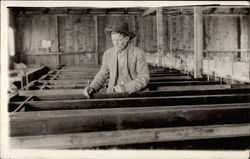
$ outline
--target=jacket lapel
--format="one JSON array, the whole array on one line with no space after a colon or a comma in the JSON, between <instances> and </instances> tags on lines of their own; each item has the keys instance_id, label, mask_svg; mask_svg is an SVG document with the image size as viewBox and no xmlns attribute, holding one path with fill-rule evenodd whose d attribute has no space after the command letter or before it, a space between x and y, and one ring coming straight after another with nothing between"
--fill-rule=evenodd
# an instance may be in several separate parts
<instances>
[{"instance_id":1,"label":"jacket lapel","mask_svg":"<svg viewBox=\"0 0 250 159\"><path fill-rule=\"evenodd\" d=\"M128 50L127 65L128 63L127 67L128 65L128 72L131 77L134 78L133 76L133 72L134 66L133 67L134 61L133 63L134 57L134 52L132 51L134 51L132 47L131 46Z\"/></svg>"},{"instance_id":2,"label":"jacket lapel","mask_svg":"<svg viewBox=\"0 0 250 159\"><path fill-rule=\"evenodd\" d=\"M111 67L110 65L110 70L113 70L111 71L110 72L110 77L111 89L113 89L115 82L115 81L117 77L117 66L118 68L117 63L118 65L117 60L117 52L115 48L112 53L113 57L112 55L112 58L110 58L111 62L110 61Z\"/></svg>"}]
</instances>

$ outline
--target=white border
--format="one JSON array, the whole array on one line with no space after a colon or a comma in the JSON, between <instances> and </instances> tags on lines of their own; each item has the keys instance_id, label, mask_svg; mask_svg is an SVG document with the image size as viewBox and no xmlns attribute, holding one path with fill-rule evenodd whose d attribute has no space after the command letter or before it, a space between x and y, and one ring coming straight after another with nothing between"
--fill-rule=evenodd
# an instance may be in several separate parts
<instances>
[{"instance_id":1,"label":"white border","mask_svg":"<svg viewBox=\"0 0 250 159\"><path fill-rule=\"evenodd\" d=\"M97 151L79 150L56 151L48 150L50 151L36 150L10 150L8 146L8 118L7 107L8 99L7 94L8 82L8 77L6 76L8 72L8 51L7 47L8 19L9 16L7 7L102 7L106 8L113 7L151 7L172 6L195 5L207 5L211 4L230 5L249 5L249 1L216 1L149 1L1 1L1 86L1 108L1 154L0 158L100 158L102 159L107 158L111 159L124 158L141 158L146 159L157 158L161 159L163 158L180 159L185 158L200 159L205 158L209 159L215 158L224 159L222 158L234 159L249 158L249 151L180 151L170 151L166 150L160 151L123 151L119 150Z\"/></svg>"}]
</instances>

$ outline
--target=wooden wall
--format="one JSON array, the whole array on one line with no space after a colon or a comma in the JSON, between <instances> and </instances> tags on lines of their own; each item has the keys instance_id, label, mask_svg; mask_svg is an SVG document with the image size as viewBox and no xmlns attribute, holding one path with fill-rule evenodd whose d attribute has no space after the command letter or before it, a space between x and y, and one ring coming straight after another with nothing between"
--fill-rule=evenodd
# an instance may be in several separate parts
<instances>
[{"instance_id":1,"label":"wooden wall","mask_svg":"<svg viewBox=\"0 0 250 159\"><path fill-rule=\"evenodd\" d=\"M14 55L16 51L15 40L17 39L15 38L16 30L15 17L13 12L9 10L9 22L8 27L9 27L8 29L12 28L11 29L13 30L12 35L15 37L10 37L9 35L8 40L8 53L9 63L8 65L9 69L13 69L14 67L14 62L19 62L20 60L19 56L14 56L12 55L14 51Z\"/></svg>"},{"instance_id":2,"label":"wooden wall","mask_svg":"<svg viewBox=\"0 0 250 159\"><path fill-rule=\"evenodd\" d=\"M55 14L49 15L37 14L35 15L24 15L16 17L17 35L17 53L23 57L22 59L25 63L30 64L45 65L54 68L58 67L60 65L94 65L98 63L100 64L102 60L102 56L103 52L112 46L111 38L105 34L104 29L111 26L114 21L123 21L128 23L133 31L137 29L135 16L124 15L118 16L107 16L99 15L101 16L70 14L72 15L59 15ZM44 48L42 43L47 41L51 41L51 48ZM96 57L98 53L98 59ZM136 41L136 37L134 41Z\"/></svg>"},{"instance_id":3,"label":"wooden wall","mask_svg":"<svg viewBox=\"0 0 250 159\"><path fill-rule=\"evenodd\" d=\"M157 52L157 34L156 21L156 17L155 15L151 15L149 16L143 17L139 19L138 20L138 33L137 31L138 37L138 46L142 48L146 52L153 53Z\"/></svg>"},{"instance_id":4,"label":"wooden wall","mask_svg":"<svg viewBox=\"0 0 250 159\"><path fill-rule=\"evenodd\" d=\"M194 28L193 22L194 24L193 17L194 16L183 15L180 15L176 16L170 16L169 18L173 19L172 20L172 46L173 54L183 53L184 54L189 54L193 52L194 41L194 32L193 28ZM169 25L168 27L170 27Z\"/></svg>"},{"instance_id":5,"label":"wooden wall","mask_svg":"<svg viewBox=\"0 0 250 159\"><path fill-rule=\"evenodd\" d=\"M24 61L29 64L38 64L50 66L54 68L60 65L87 65L100 64L102 60L102 55L104 51L112 46L112 42L110 36L105 36L104 29L109 26L115 21L124 21L130 24L131 30L135 31L137 35L133 42L140 47L146 52L153 53L157 53L157 38L156 15L151 15L143 17L123 14L121 15L96 15L62 14L33 14L29 15L20 15L15 17L15 23L17 35L16 47L17 53L22 56ZM231 57L238 56L245 62L249 57L249 16L239 16L203 16L204 30L204 54L208 57L226 56ZM194 22L193 15L179 15L163 14L164 46L164 51L166 55L172 50L173 55L193 55L194 47ZM44 48L42 43L51 40L51 48ZM244 51L239 54L240 49Z\"/></svg>"},{"instance_id":6,"label":"wooden wall","mask_svg":"<svg viewBox=\"0 0 250 159\"><path fill-rule=\"evenodd\" d=\"M249 61L250 59L250 41L249 37L250 31L250 20L249 16L243 16L245 17L241 17L241 42L240 40L241 44L240 47L243 52L241 53L241 57L242 61Z\"/></svg>"},{"instance_id":7,"label":"wooden wall","mask_svg":"<svg viewBox=\"0 0 250 159\"><path fill-rule=\"evenodd\" d=\"M238 28L238 17L233 17L213 16L206 16L208 17L204 17L205 29L205 38L204 42L205 46L205 50L207 50L207 56L211 58L219 56L225 56L232 57L238 52L230 51L231 50L235 50L239 49L238 46L238 41L240 40L238 37L239 32L237 26Z\"/></svg>"}]
</instances>

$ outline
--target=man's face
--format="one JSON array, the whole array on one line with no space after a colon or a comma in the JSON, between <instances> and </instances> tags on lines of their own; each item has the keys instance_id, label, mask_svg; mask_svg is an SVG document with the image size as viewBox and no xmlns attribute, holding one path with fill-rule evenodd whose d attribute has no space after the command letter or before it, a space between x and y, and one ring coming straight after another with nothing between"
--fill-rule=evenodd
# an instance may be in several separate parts
<instances>
[{"instance_id":1,"label":"man's face","mask_svg":"<svg viewBox=\"0 0 250 159\"><path fill-rule=\"evenodd\" d=\"M112 32L111 35L112 42L115 48L119 51L121 51L126 47L130 37L129 36L125 36L124 38L124 35L120 33L114 32Z\"/></svg>"}]
</instances>

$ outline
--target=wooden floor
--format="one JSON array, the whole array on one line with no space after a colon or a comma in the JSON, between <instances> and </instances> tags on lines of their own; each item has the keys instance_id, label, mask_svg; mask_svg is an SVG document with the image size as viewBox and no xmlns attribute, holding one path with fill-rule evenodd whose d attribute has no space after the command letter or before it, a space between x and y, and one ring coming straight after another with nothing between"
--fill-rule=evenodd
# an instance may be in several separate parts
<instances>
[{"instance_id":1,"label":"wooden floor","mask_svg":"<svg viewBox=\"0 0 250 159\"><path fill-rule=\"evenodd\" d=\"M22 148L34 148L79 149L86 149L84 148L101 149L117 148L126 149L186 149L212 149L216 141L222 143L218 149L247 149L250 143L244 142L249 136L250 91L247 85L234 86L218 81L208 81L204 78L195 79L188 75L177 70L162 68L150 68L150 81L148 85L149 91L126 94L122 93L114 94L105 94L107 86L106 84L100 92L94 95L93 99L87 99L83 95L83 90L90 82L98 71L100 67L67 66L56 70L52 70L46 73L38 79L19 90L19 95L10 99L9 106L11 146ZM208 143L212 144L210 148L203 145ZM230 142L233 146L227 146ZM174 143L175 145L169 146Z\"/></svg>"}]
</instances>

